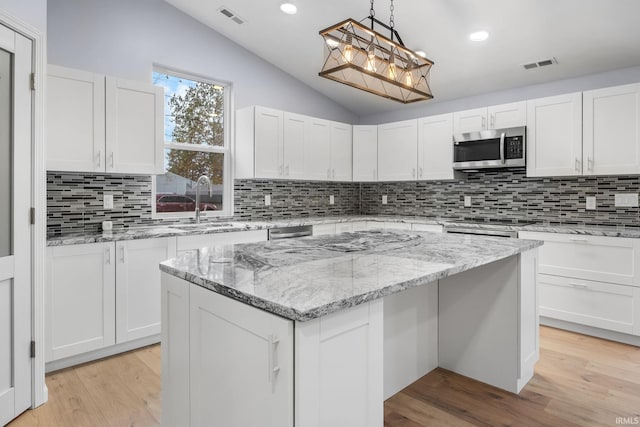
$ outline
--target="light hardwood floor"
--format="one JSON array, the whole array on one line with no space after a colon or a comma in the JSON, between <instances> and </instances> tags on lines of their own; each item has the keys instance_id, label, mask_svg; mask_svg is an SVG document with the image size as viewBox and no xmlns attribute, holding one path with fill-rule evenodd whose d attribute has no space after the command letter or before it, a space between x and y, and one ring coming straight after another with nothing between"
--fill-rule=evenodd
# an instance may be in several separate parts
<instances>
[{"instance_id":1,"label":"light hardwood floor","mask_svg":"<svg viewBox=\"0 0 640 427\"><path fill-rule=\"evenodd\" d=\"M626 417L627 423L637 417L640 423L640 348L594 338L550 328L541 327L541 359L536 366L535 376L518 396L440 369L433 371L390 399L385 404L385 427L442 426L617 426L616 417ZM160 397L160 348L156 345L92 363L60 371L47 376L50 402L35 410L27 412L11 423L11 427L34 426L158 426L161 420Z\"/></svg>"}]
</instances>

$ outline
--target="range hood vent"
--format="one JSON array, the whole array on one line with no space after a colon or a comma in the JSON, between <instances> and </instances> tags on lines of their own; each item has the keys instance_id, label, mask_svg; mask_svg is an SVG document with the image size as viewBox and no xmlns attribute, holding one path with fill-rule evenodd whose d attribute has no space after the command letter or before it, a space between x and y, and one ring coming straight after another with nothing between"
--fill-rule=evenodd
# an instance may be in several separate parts
<instances>
[{"instance_id":1,"label":"range hood vent","mask_svg":"<svg viewBox=\"0 0 640 427\"><path fill-rule=\"evenodd\" d=\"M529 70L547 66L555 64L557 64L557 62L556 58L549 58L551 59L547 59L524 64L523 67L525 70Z\"/></svg>"},{"instance_id":2,"label":"range hood vent","mask_svg":"<svg viewBox=\"0 0 640 427\"><path fill-rule=\"evenodd\" d=\"M218 9L220 13L231 20L237 24L242 24L246 22L243 18L239 17L236 13L230 10L229 8L222 6L222 7Z\"/></svg>"}]
</instances>

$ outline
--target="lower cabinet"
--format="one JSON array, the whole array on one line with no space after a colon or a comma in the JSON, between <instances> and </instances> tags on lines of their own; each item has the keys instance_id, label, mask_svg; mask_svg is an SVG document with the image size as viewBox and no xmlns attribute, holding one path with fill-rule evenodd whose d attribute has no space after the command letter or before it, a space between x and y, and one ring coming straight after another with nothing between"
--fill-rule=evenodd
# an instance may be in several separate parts
<instances>
[{"instance_id":1,"label":"lower cabinet","mask_svg":"<svg viewBox=\"0 0 640 427\"><path fill-rule=\"evenodd\" d=\"M175 238L149 239L52 247L47 248L46 328L46 363L138 339L160 334L160 272L158 266L160 262L175 256Z\"/></svg>"},{"instance_id":2,"label":"lower cabinet","mask_svg":"<svg viewBox=\"0 0 640 427\"><path fill-rule=\"evenodd\" d=\"M87 352L115 344L115 248L113 243L96 243L69 246L47 247L46 286L46 343L45 358L46 362Z\"/></svg>"}]
</instances>

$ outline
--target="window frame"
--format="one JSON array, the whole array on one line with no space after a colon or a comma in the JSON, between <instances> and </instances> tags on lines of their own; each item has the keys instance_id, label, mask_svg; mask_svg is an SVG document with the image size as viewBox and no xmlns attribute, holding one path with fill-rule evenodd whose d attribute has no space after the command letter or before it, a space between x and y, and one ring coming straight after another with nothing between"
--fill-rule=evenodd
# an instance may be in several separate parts
<instances>
[{"instance_id":1,"label":"window frame","mask_svg":"<svg viewBox=\"0 0 640 427\"><path fill-rule=\"evenodd\" d=\"M154 64L152 70L152 77L154 72L163 73L168 75L193 81L206 83L223 87L224 91L224 97L223 118L224 122L223 135L224 145L221 147L185 144L165 140L163 121L163 163L166 149L174 149L212 153L219 153L223 155L223 209L214 211L201 211L200 218L232 217L234 210L233 201L234 203L233 190L234 190L232 165L233 141L233 87L232 83L211 78L195 73L187 72L160 65ZM195 212L164 212L160 213L156 211L156 201L157 195L156 180L157 176L153 174L151 199L152 219L170 219L191 218L195 217ZM168 117L169 112L165 112L164 117ZM200 191L207 191L201 187Z\"/></svg>"}]
</instances>

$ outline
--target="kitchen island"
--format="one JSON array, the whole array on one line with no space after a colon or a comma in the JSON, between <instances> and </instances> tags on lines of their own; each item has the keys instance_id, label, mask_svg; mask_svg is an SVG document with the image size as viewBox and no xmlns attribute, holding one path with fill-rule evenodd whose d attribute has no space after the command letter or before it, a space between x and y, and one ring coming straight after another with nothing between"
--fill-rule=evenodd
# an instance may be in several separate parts
<instances>
[{"instance_id":1,"label":"kitchen island","mask_svg":"<svg viewBox=\"0 0 640 427\"><path fill-rule=\"evenodd\" d=\"M383 426L383 400L439 366L516 393L529 381L538 357L538 331L535 279L538 241L434 233L371 231L204 248L162 263L162 339L163 425L279 426Z\"/></svg>"}]
</instances>

